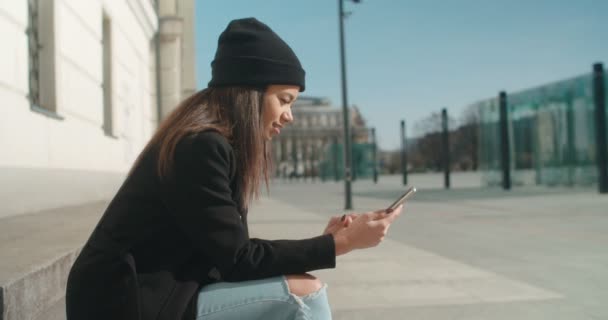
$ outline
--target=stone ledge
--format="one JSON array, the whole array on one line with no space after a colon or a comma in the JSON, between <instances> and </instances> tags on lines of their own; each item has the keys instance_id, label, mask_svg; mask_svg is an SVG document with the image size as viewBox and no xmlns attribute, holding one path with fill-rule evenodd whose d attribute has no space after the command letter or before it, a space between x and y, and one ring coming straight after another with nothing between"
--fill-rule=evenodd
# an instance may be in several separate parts
<instances>
[{"instance_id":1,"label":"stone ledge","mask_svg":"<svg viewBox=\"0 0 608 320\"><path fill-rule=\"evenodd\" d=\"M83 245L89 237L92 230L97 223L107 205L107 200L86 204L43 211L35 213L8 217L0 219L0 254L3 262L0 266L0 320L32 320L40 318L61 300L65 295L68 274Z\"/></svg>"}]
</instances>

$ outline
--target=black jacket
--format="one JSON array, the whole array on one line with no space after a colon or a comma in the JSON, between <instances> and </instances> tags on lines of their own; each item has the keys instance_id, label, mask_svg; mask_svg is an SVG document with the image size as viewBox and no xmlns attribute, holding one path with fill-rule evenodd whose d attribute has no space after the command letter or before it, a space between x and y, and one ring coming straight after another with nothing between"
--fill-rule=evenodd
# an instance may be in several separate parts
<instances>
[{"instance_id":1,"label":"black jacket","mask_svg":"<svg viewBox=\"0 0 608 320\"><path fill-rule=\"evenodd\" d=\"M266 240L249 238L246 211L240 211L240 190L236 177L235 155L227 140L213 130L185 137L175 148L174 182L160 182L156 173L157 154L154 148L144 154L142 160L121 186L81 251L69 274L66 295L67 320L116 319L137 319L146 320L175 319L194 320L197 298L201 286L220 281L232 282L257 279L286 274L296 274L318 269L335 267L335 249L332 234L301 240Z\"/></svg>"}]
</instances>

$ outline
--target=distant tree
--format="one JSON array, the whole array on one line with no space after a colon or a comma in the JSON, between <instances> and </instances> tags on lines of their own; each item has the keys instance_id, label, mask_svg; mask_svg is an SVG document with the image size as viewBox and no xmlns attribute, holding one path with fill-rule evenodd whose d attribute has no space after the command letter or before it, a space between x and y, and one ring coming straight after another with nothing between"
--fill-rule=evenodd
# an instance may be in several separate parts
<instances>
[{"instance_id":1,"label":"distant tree","mask_svg":"<svg viewBox=\"0 0 608 320\"><path fill-rule=\"evenodd\" d=\"M478 107L474 105L471 105L464 110L461 120L461 124L455 132L454 143L452 146L455 153L455 159L459 165L461 170L477 170L478 164L478 149L480 116Z\"/></svg>"},{"instance_id":2,"label":"distant tree","mask_svg":"<svg viewBox=\"0 0 608 320\"><path fill-rule=\"evenodd\" d=\"M454 118L449 115L448 119L449 150L450 154L451 169L456 170L476 170L478 163L477 151L478 145L479 111L474 106L466 108L463 114L459 126ZM409 155L409 161L413 171L423 171L430 170L439 171L443 169L442 143L442 120L440 112L433 112L432 114L415 124L414 131L417 136L416 143Z\"/></svg>"},{"instance_id":3,"label":"distant tree","mask_svg":"<svg viewBox=\"0 0 608 320\"><path fill-rule=\"evenodd\" d=\"M415 138L408 138L407 152L408 156L408 171L419 172L443 170L442 145L442 121L440 112L433 112L427 117L414 124L414 132ZM448 118L449 151L452 170L478 170L478 154L480 114L477 106L469 106L464 111L458 123L452 116ZM387 151L381 151L379 156L382 160L381 172L392 174L401 172L401 149Z\"/></svg>"},{"instance_id":4,"label":"distant tree","mask_svg":"<svg viewBox=\"0 0 608 320\"><path fill-rule=\"evenodd\" d=\"M418 138L415 145L411 153L412 169L415 171L423 171L430 170L439 171L442 167L441 145L442 141L442 118L440 112L433 112L431 115L418 122L414 126L414 131ZM452 128L455 122L453 118L448 115L448 129Z\"/></svg>"},{"instance_id":5,"label":"distant tree","mask_svg":"<svg viewBox=\"0 0 608 320\"><path fill-rule=\"evenodd\" d=\"M400 150L392 150L390 151L379 151L380 172L386 174L394 174L400 172L401 165L400 162Z\"/></svg>"}]
</instances>

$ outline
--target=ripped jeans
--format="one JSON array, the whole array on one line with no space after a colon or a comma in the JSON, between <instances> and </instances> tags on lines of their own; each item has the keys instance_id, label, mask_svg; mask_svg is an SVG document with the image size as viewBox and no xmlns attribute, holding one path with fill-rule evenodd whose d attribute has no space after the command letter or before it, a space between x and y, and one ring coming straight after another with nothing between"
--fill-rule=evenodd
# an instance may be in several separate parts
<instances>
[{"instance_id":1,"label":"ripped jeans","mask_svg":"<svg viewBox=\"0 0 608 320\"><path fill-rule=\"evenodd\" d=\"M291 293L285 276L279 276L265 279L240 282L222 282L204 286L200 291L197 303L197 320L213 320L220 319L224 320L239 319L278 319L301 320L331 320L331 313L326 292L327 284L323 284L321 289L304 297L300 297Z\"/></svg>"}]
</instances>

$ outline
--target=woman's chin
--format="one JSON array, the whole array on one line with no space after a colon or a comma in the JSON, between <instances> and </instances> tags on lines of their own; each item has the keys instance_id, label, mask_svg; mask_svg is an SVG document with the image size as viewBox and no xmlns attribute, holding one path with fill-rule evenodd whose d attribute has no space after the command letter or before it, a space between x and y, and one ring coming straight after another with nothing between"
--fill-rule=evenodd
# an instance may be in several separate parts
<instances>
[{"instance_id":1,"label":"woman's chin","mask_svg":"<svg viewBox=\"0 0 608 320\"><path fill-rule=\"evenodd\" d=\"M273 137L279 135L273 130L275 129L268 131L265 135L265 139L268 141L272 140Z\"/></svg>"}]
</instances>

